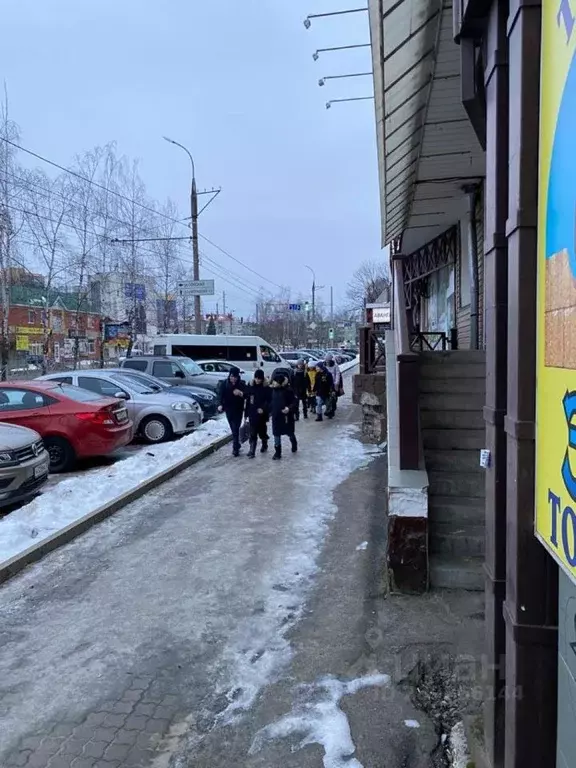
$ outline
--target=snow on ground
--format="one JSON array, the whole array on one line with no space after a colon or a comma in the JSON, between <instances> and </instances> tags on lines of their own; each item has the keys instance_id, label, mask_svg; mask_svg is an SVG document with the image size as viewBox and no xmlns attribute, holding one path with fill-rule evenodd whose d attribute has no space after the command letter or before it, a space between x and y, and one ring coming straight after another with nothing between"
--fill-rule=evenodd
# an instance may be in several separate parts
<instances>
[{"instance_id":1,"label":"snow on ground","mask_svg":"<svg viewBox=\"0 0 576 768\"><path fill-rule=\"evenodd\" d=\"M368 541L364 541L356 547L356 551L363 551L367 549L368 547Z\"/></svg>"},{"instance_id":2,"label":"snow on ground","mask_svg":"<svg viewBox=\"0 0 576 768\"><path fill-rule=\"evenodd\" d=\"M232 722L251 706L260 691L276 679L292 658L292 650L286 634L300 618L314 576L317 571L317 558L325 538L327 527L337 511L332 495L334 490L353 472L366 466L377 456L357 439L358 429L354 426L338 424L337 443L337 460L319 462L314 472L300 476L296 473L291 481L302 502L292 501L295 506L290 545L278 553L272 567L264 574L259 588L262 610L258 615L249 617L240 623L229 640L224 655L234 684L221 691L228 696L230 703L221 716L224 722ZM316 431L314 450L319 455L328 455L334 448L335 432L331 429L324 432Z\"/></svg>"},{"instance_id":3,"label":"snow on ground","mask_svg":"<svg viewBox=\"0 0 576 768\"><path fill-rule=\"evenodd\" d=\"M34 544L62 529L73 522L136 487L149 478L191 456L230 433L226 418L219 418L205 423L194 432L179 440L149 447L135 455L113 465L65 480L52 487L28 504L0 519L0 563L7 560L24 551Z\"/></svg>"},{"instance_id":4,"label":"snow on ground","mask_svg":"<svg viewBox=\"0 0 576 768\"><path fill-rule=\"evenodd\" d=\"M406 719L408 720L404 720L404 724L407 728L414 729L419 729L420 727L420 723L416 720L410 719Z\"/></svg>"},{"instance_id":5,"label":"snow on ground","mask_svg":"<svg viewBox=\"0 0 576 768\"><path fill-rule=\"evenodd\" d=\"M355 749L347 716L340 708L340 700L347 695L352 695L365 688L372 687L382 687L390 685L390 676L381 674L374 674L350 681L343 682L332 676L328 676L313 684L300 686L296 693L296 703L289 714L259 731L254 739L250 749L250 754L256 754L268 741L286 738L293 735L301 735L302 739L296 748L300 749L312 744L319 744L324 748L323 768L362 768L362 764L354 757Z\"/></svg>"}]
</instances>

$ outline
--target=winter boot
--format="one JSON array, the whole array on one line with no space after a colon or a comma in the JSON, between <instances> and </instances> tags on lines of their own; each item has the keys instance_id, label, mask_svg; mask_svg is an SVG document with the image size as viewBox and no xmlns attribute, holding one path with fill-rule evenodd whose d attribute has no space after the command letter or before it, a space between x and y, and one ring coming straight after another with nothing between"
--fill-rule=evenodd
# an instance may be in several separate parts
<instances>
[{"instance_id":1,"label":"winter boot","mask_svg":"<svg viewBox=\"0 0 576 768\"><path fill-rule=\"evenodd\" d=\"M291 436L290 440L291 444L291 449L292 453L296 453L298 449L298 445L297 440L295 436Z\"/></svg>"},{"instance_id":2,"label":"winter boot","mask_svg":"<svg viewBox=\"0 0 576 768\"><path fill-rule=\"evenodd\" d=\"M256 441L251 440L250 443L250 448L248 453L247 456L252 459L255 457L256 443Z\"/></svg>"},{"instance_id":3,"label":"winter boot","mask_svg":"<svg viewBox=\"0 0 576 768\"><path fill-rule=\"evenodd\" d=\"M315 421L317 422L321 422L323 421L323 417L322 413L318 413L318 414Z\"/></svg>"},{"instance_id":4,"label":"winter boot","mask_svg":"<svg viewBox=\"0 0 576 768\"><path fill-rule=\"evenodd\" d=\"M307 412L308 411L304 412L303 418L306 420L308 419L308 414Z\"/></svg>"},{"instance_id":5,"label":"winter boot","mask_svg":"<svg viewBox=\"0 0 576 768\"><path fill-rule=\"evenodd\" d=\"M238 457L240 453L240 450L238 448L234 448L233 451L233 457Z\"/></svg>"},{"instance_id":6,"label":"winter boot","mask_svg":"<svg viewBox=\"0 0 576 768\"><path fill-rule=\"evenodd\" d=\"M281 446L275 446L275 451L273 456L273 460L279 460L283 457L282 456Z\"/></svg>"},{"instance_id":7,"label":"winter boot","mask_svg":"<svg viewBox=\"0 0 576 768\"><path fill-rule=\"evenodd\" d=\"M268 450L268 440L263 440L262 443L260 451L262 453L266 453Z\"/></svg>"}]
</instances>

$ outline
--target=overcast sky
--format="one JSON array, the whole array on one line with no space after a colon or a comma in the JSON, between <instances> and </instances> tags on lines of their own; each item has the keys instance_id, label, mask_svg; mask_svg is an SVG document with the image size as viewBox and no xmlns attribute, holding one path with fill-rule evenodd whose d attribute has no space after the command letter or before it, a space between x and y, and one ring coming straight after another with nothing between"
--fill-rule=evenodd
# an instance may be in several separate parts
<instances>
[{"instance_id":1,"label":"overcast sky","mask_svg":"<svg viewBox=\"0 0 576 768\"><path fill-rule=\"evenodd\" d=\"M307 32L301 22L307 14L365 5L321 0L4 0L2 7L2 43L0 47L0 75L8 86L12 118L21 125L23 145L66 165L75 153L116 139L120 154L141 159L141 171L150 196L160 201L170 196L187 212L190 168L184 153L162 141L164 133L189 146L194 154L199 187L222 187L222 193L201 218L201 232L269 280L302 291L309 290L310 274L303 265L314 267L319 285L333 285L336 305L343 301L349 276L362 260L380 256L378 193L373 101L363 101L324 107L326 100L372 94L372 79L367 77L329 81L323 89L317 85L320 76L371 70L369 49L323 54L316 63L311 57L316 48L370 42L366 13L316 20ZM228 293L228 307L247 315L253 310L257 288L276 289L202 241L201 248L210 258L249 281L252 293L217 278L216 289ZM328 300L329 290L320 293Z\"/></svg>"}]
</instances>

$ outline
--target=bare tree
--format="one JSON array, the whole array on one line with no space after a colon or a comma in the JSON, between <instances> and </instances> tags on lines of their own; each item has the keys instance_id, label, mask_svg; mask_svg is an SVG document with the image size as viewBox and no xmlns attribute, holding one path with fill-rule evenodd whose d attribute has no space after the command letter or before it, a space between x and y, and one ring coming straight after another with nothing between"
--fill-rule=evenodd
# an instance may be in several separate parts
<instances>
[{"instance_id":1,"label":"bare tree","mask_svg":"<svg viewBox=\"0 0 576 768\"><path fill-rule=\"evenodd\" d=\"M25 174L26 182L25 194L23 198L25 213L26 231L30 234L32 248L44 278L44 293L42 304L42 326L43 332L42 373L46 373L50 354L50 339L53 328L52 311L54 300L54 286L69 269L69 244L67 236L66 222L70 219L72 204L66 180L62 175L51 180L43 171L35 170Z\"/></svg>"},{"instance_id":2,"label":"bare tree","mask_svg":"<svg viewBox=\"0 0 576 768\"><path fill-rule=\"evenodd\" d=\"M164 333L174 330L174 312L177 290L177 283L182 278L184 271L182 260L179 254L178 242L174 238L178 236L179 229L176 222L179 216L178 209L174 202L169 199L160 210L155 235L160 239L153 243L152 248L155 266L158 271L156 275L156 292L158 304L160 308L159 326Z\"/></svg>"},{"instance_id":3,"label":"bare tree","mask_svg":"<svg viewBox=\"0 0 576 768\"><path fill-rule=\"evenodd\" d=\"M19 206L15 206L17 178L16 150L11 142L17 142L19 138L19 127L9 116L9 104L6 86L4 86L4 97L0 107L0 300L1 304L0 333L0 380L6 380L10 351L9 330L9 321L12 266L15 247L15 238L20 227L17 219Z\"/></svg>"},{"instance_id":4,"label":"bare tree","mask_svg":"<svg viewBox=\"0 0 576 768\"><path fill-rule=\"evenodd\" d=\"M375 302L384 290L390 286L390 279L387 265L384 261L374 260L366 260L356 269L352 276L346 295L350 303L350 309L357 311L364 307L365 303L371 303Z\"/></svg>"},{"instance_id":5,"label":"bare tree","mask_svg":"<svg viewBox=\"0 0 576 768\"><path fill-rule=\"evenodd\" d=\"M150 261L149 243L142 243L141 240L155 231L156 222L150 209L152 203L146 198L145 186L139 174L138 162L134 161L130 164L122 163L119 175L120 189L124 197L120 200L120 212L122 237L126 242L120 249L120 262L121 270L125 276L126 296L126 314L130 329L129 343L127 353L129 355L139 333L144 333L146 329L146 305L147 295L145 275Z\"/></svg>"}]
</instances>

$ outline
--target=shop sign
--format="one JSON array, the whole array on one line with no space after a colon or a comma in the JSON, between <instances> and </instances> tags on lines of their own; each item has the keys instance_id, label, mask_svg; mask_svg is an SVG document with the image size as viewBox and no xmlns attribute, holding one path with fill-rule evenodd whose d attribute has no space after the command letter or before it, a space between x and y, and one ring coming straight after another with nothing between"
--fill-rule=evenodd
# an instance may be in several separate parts
<instances>
[{"instance_id":1,"label":"shop sign","mask_svg":"<svg viewBox=\"0 0 576 768\"><path fill-rule=\"evenodd\" d=\"M44 333L44 329L40 326L41 327L33 326L24 326L20 327L16 327L16 336L40 335Z\"/></svg>"},{"instance_id":2,"label":"shop sign","mask_svg":"<svg viewBox=\"0 0 576 768\"><path fill-rule=\"evenodd\" d=\"M574 220L576 204L576 155L573 138L576 121L576 30L569 3L556 1L542 4L542 21L538 241L536 447L536 536L576 584L576 250Z\"/></svg>"},{"instance_id":3,"label":"shop sign","mask_svg":"<svg viewBox=\"0 0 576 768\"><path fill-rule=\"evenodd\" d=\"M16 351L29 351L29 340L28 336L18 335L16 337Z\"/></svg>"}]
</instances>

